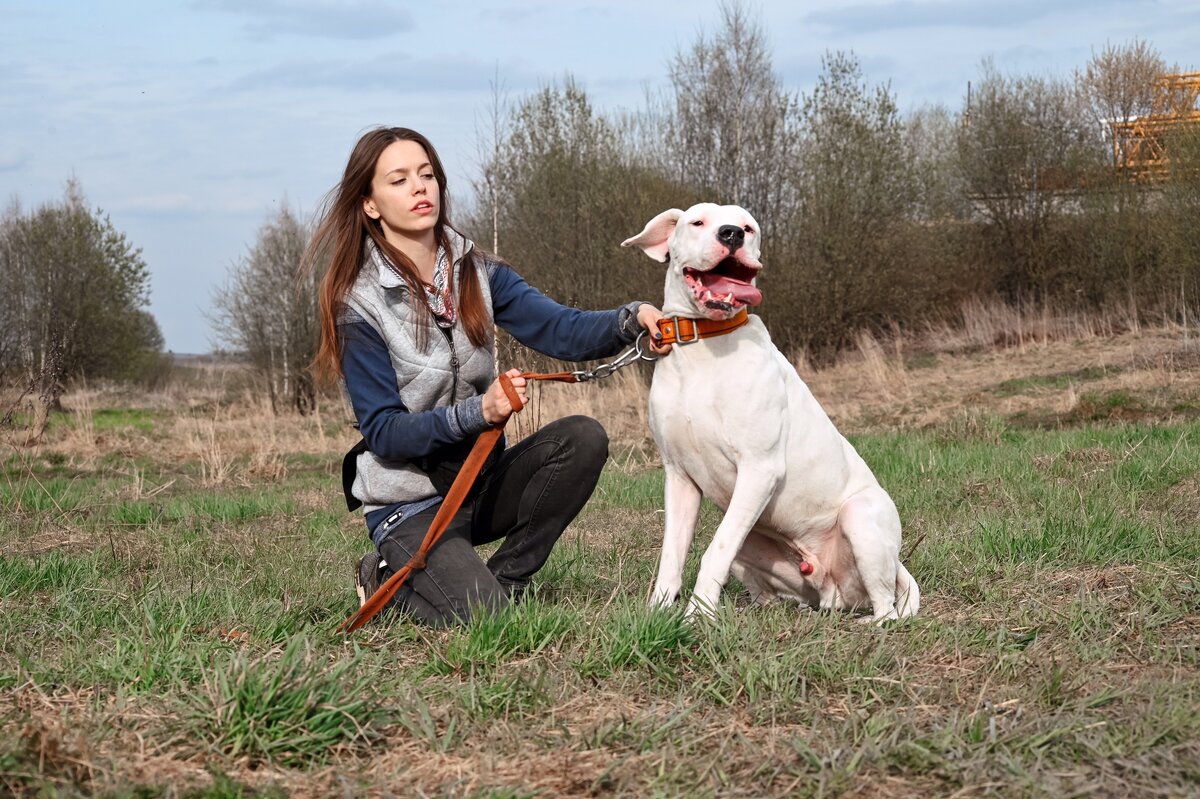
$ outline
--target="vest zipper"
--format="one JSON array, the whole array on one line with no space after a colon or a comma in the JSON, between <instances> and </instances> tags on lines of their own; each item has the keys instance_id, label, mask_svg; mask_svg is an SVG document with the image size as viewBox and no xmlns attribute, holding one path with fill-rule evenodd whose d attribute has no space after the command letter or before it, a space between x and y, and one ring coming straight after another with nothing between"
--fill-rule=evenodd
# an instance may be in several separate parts
<instances>
[{"instance_id":1,"label":"vest zipper","mask_svg":"<svg viewBox=\"0 0 1200 799\"><path fill-rule=\"evenodd\" d=\"M452 378L452 391L451 404L457 402L457 392L459 381L459 368L460 366L452 334L452 330L448 328L442 328L439 324L438 328L444 335L450 348L451 356Z\"/></svg>"}]
</instances>

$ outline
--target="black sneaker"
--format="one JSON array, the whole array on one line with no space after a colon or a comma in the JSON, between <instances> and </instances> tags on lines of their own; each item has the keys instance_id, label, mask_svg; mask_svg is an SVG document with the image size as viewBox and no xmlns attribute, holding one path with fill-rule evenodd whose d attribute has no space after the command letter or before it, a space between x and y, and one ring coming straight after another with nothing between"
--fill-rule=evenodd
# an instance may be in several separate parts
<instances>
[{"instance_id":1,"label":"black sneaker","mask_svg":"<svg viewBox=\"0 0 1200 799\"><path fill-rule=\"evenodd\" d=\"M378 590L383 580L383 571L386 565L378 551L373 551L358 560L355 571L355 584L361 607L366 604L367 600Z\"/></svg>"},{"instance_id":2,"label":"black sneaker","mask_svg":"<svg viewBox=\"0 0 1200 799\"><path fill-rule=\"evenodd\" d=\"M521 602L530 586L529 581L517 582L508 582L503 579L498 581L508 595L510 603L515 605Z\"/></svg>"}]
</instances>

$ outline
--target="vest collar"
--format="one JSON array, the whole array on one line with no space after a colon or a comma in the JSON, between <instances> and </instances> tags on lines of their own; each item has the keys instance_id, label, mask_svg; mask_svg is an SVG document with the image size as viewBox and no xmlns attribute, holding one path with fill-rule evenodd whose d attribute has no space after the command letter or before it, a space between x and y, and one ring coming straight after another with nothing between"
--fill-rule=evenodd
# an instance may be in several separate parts
<instances>
[{"instance_id":1,"label":"vest collar","mask_svg":"<svg viewBox=\"0 0 1200 799\"><path fill-rule=\"evenodd\" d=\"M389 265L388 260L371 239L367 238L365 245L366 255L376 272L379 284L384 288L405 288L406 284L397 271ZM452 267L456 269L462 258L474 247L473 242L453 229L447 226L446 231L450 246L450 254Z\"/></svg>"}]
</instances>

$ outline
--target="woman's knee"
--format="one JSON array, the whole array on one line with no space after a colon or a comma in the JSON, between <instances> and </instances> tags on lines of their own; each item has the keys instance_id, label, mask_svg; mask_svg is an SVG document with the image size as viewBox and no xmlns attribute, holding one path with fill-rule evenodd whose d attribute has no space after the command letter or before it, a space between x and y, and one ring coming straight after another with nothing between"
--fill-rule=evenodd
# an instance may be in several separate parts
<instances>
[{"instance_id":1,"label":"woman's knee","mask_svg":"<svg viewBox=\"0 0 1200 799\"><path fill-rule=\"evenodd\" d=\"M469 623L473 617L481 613L497 613L509 604L509 594L490 572L481 574L473 568L467 573L448 573L443 569L434 575L415 575L413 589L419 602L412 603L416 611L418 604L423 612L413 613L416 620L432 626L441 628Z\"/></svg>"},{"instance_id":2,"label":"woman's knee","mask_svg":"<svg viewBox=\"0 0 1200 799\"><path fill-rule=\"evenodd\" d=\"M480 614L493 614L498 612L509 604L509 596L507 591L493 578L477 582L474 586L461 586L454 592L445 617L446 626L469 623L472 618Z\"/></svg>"},{"instance_id":3,"label":"woman's knee","mask_svg":"<svg viewBox=\"0 0 1200 799\"><path fill-rule=\"evenodd\" d=\"M609 441L607 433L603 427L596 419L581 414L562 418L546 426L543 430L560 438L572 452L582 466L590 467L598 471L602 468L608 457Z\"/></svg>"}]
</instances>

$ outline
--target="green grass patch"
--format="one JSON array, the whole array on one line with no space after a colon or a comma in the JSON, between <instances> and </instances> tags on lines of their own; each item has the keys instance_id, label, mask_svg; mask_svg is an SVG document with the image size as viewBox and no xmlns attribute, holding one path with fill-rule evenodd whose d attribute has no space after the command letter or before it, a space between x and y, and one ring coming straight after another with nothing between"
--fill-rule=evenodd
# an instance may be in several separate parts
<instances>
[{"instance_id":1,"label":"green grass patch","mask_svg":"<svg viewBox=\"0 0 1200 799\"><path fill-rule=\"evenodd\" d=\"M526 600L496 613L482 613L475 615L464 629L451 632L445 647L429 664L430 672L436 674L482 671L495 666L515 656L535 655L555 646L579 626L579 617L569 607L542 603L532 596Z\"/></svg>"},{"instance_id":2,"label":"green grass patch","mask_svg":"<svg viewBox=\"0 0 1200 799\"><path fill-rule=\"evenodd\" d=\"M72 476L38 475L26 471L19 476L0 483L0 511L11 513L67 513L86 503L93 481Z\"/></svg>"},{"instance_id":3,"label":"green grass patch","mask_svg":"<svg viewBox=\"0 0 1200 799\"><path fill-rule=\"evenodd\" d=\"M640 667L671 684L676 680L674 666L697 638L697 629L675 610L650 610L640 604L631 604L617 609L609 618L606 625L593 638L584 657L575 667L584 677L597 677L608 676L621 669Z\"/></svg>"},{"instance_id":4,"label":"green grass patch","mask_svg":"<svg viewBox=\"0 0 1200 799\"><path fill-rule=\"evenodd\" d=\"M1121 369L1112 367L1088 367L1078 370L1017 378L1003 381L989 390L997 396L1004 397L1017 395L1040 389L1052 389L1061 390L1077 384L1097 380L1120 373Z\"/></svg>"},{"instance_id":5,"label":"green grass patch","mask_svg":"<svg viewBox=\"0 0 1200 799\"><path fill-rule=\"evenodd\" d=\"M225 490L220 492L194 494L184 497L174 497L166 504L163 512L170 518L181 520L196 516L215 521L231 523L240 523L290 513L294 506L291 500L282 494L248 490L238 491Z\"/></svg>"},{"instance_id":6,"label":"green grass patch","mask_svg":"<svg viewBox=\"0 0 1200 799\"><path fill-rule=\"evenodd\" d=\"M326 762L333 747L344 744L366 743L376 738L383 711L376 698L371 674L360 669L357 655L330 665L301 637L290 640L282 652L251 659L241 652L222 659L204 671L203 685L187 700L189 724L181 731L189 737L195 736L229 757L293 766Z\"/></svg>"},{"instance_id":7,"label":"green grass patch","mask_svg":"<svg viewBox=\"0 0 1200 799\"><path fill-rule=\"evenodd\" d=\"M603 473L592 499L589 504L598 507L620 507L634 510L657 509L663 507L663 492L664 480L661 470L642 470L626 473L619 470L606 469Z\"/></svg>"},{"instance_id":8,"label":"green grass patch","mask_svg":"<svg viewBox=\"0 0 1200 799\"><path fill-rule=\"evenodd\" d=\"M147 433L152 432L157 419L162 417L162 413L140 409L107 408L93 411L91 415L91 424L96 432L131 428Z\"/></svg>"},{"instance_id":9,"label":"green grass patch","mask_svg":"<svg viewBox=\"0 0 1200 799\"><path fill-rule=\"evenodd\" d=\"M0 597L20 597L50 591L61 596L86 586L104 582L120 569L103 553L52 551L35 557L23 556L7 557L0 555Z\"/></svg>"},{"instance_id":10,"label":"green grass patch","mask_svg":"<svg viewBox=\"0 0 1200 799\"><path fill-rule=\"evenodd\" d=\"M923 589L922 612L915 620L882 628L783 604L755 608L732 580L712 620L689 622L679 612L646 609L662 539L662 470L628 461L609 465L591 502L556 547L527 602L451 630L428 630L394 616L346 638L333 631L355 606L349 567L367 546L361 520L336 508L336 461L299 452L281 456L294 467L276 482L206 488L159 453L110 453L86 462L48 452L6 458L0 470L0 790L32 795L271 796L272 782L306 794L386 794L403 778L414 794L437 796L839 796L874 790L921 796L1086 794L1100 784L1115 795L1192 795L1200 784L1200 485L1200 422L1114 423L1139 397L1103 394L1105 421L1032 428L969 413L937 428L853 436L854 443L896 501L905 527L904 560ZM722 513L706 501L685 569L685 595Z\"/></svg>"}]
</instances>

